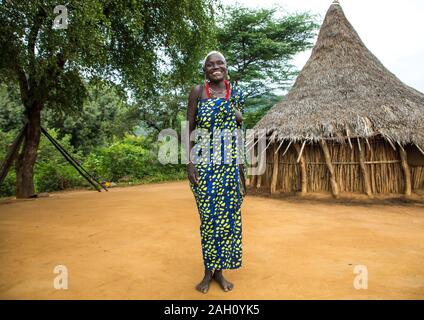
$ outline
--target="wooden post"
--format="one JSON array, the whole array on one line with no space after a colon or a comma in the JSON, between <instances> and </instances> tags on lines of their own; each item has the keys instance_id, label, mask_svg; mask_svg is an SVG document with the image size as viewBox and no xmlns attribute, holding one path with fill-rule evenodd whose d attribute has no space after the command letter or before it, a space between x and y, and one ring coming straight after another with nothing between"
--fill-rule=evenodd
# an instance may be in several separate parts
<instances>
[{"instance_id":1,"label":"wooden post","mask_svg":"<svg viewBox=\"0 0 424 320\"><path fill-rule=\"evenodd\" d=\"M358 137L358 143L359 157L360 167L364 184L364 190L368 197L373 197L369 175L367 167L365 163L365 148L363 143Z\"/></svg>"},{"instance_id":2,"label":"wooden post","mask_svg":"<svg viewBox=\"0 0 424 320\"><path fill-rule=\"evenodd\" d=\"M404 175L405 183L405 187L404 192L405 196L410 196L412 192L411 180L411 176L409 166L407 160L407 156L406 152L403 147L399 144L400 146L399 150L401 161L401 163Z\"/></svg>"},{"instance_id":3,"label":"wooden post","mask_svg":"<svg viewBox=\"0 0 424 320\"><path fill-rule=\"evenodd\" d=\"M334 168L332 164L330 155L327 144L326 144L325 140L321 139L320 142L321 147L323 151L326 164L330 174L330 180L332 191L332 193L335 198L339 198L339 187L336 180Z\"/></svg>"},{"instance_id":4,"label":"wooden post","mask_svg":"<svg viewBox=\"0 0 424 320\"><path fill-rule=\"evenodd\" d=\"M260 188L262 184L262 175L259 175L257 179L257 181L256 188Z\"/></svg>"},{"instance_id":5,"label":"wooden post","mask_svg":"<svg viewBox=\"0 0 424 320\"><path fill-rule=\"evenodd\" d=\"M256 188L257 175L252 175L251 184L252 187Z\"/></svg>"},{"instance_id":6,"label":"wooden post","mask_svg":"<svg viewBox=\"0 0 424 320\"><path fill-rule=\"evenodd\" d=\"M294 146L299 156L300 165L301 183L301 190L300 195L303 195L307 193L307 172L306 163L302 150L303 152L303 148L300 147L298 143L295 143Z\"/></svg>"},{"instance_id":7,"label":"wooden post","mask_svg":"<svg viewBox=\"0 0 424 320\"><path fill-rule=\"evenodd\" d=\"M275 140L274 144L273 165L273 169L271 183L270 190L271 194L275 194L276 192L276 188L278 176L279 162L279 149L277 149L276 142Z\"/></svg>"}]
</instances>

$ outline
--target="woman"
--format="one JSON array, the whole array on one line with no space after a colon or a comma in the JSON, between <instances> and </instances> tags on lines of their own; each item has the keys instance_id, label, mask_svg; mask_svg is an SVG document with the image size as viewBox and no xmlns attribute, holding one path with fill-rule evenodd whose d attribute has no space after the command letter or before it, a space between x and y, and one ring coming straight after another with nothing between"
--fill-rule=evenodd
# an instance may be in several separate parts
<instances>
[{"instance_id":1,"label":"woman","mask_svg":"<svg viewBox=\"0 0 424 320\"><path fill-rule=\"evenodd\" d=\"M187 171L190 187L194 195L200 217L200 226L202 253L205 269L204 279L195 287L201 292L206 293L209 288L209 284L212 279L216 280L224 291L232 290L234 285L223 277L222 270L240 268L242 260L242 228L240 208L245 194L245 165L244 147L238 147L243 139L240 130L242 126L244 102L243 92L237 87L231 87L226 79L228 74L226 61L223 55L217 51L213 51L206 56L203 66L205 77L205 84L194 87L189 95L187 117L191 137L194 129L197 135L194 140L190 139L189 146L190 161L187 165ZM198 134L200 130L204 135ZM217 136L217 132L223 135ZM215 145L218 140L219 146ZM192 155L194 149L194 160Z\"/></svg>"}]
</instances>

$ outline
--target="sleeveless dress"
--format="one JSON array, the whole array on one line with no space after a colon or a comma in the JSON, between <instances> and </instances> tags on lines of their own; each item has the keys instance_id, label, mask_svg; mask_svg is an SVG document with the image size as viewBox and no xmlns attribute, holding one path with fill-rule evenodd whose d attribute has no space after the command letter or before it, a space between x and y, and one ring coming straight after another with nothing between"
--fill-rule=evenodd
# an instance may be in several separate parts
<instances>
[{"instance_id":1,"label":"sleeveless dress","mask_svg":"<svg viewBox=\"0 0 424 320\"><path fill-rule=\"evenodd\" d=\"M240 180L240 174L245 174L246 170L239 172L239 164L246 165L245 149L242 124L237 124L233 103L243 115L244 111L244 96L242 90L237 87L231 87L231 94L228 100L224 98L214 98L200 99L197 105L196 128L191 158L199 176L197 185L193 185L189 180L190 187L194 195L200 218L200 227L201 243L204 266L208 270L241 268L242 263L242 230L241 207L244 195L241 191Z\"/></svg>"}]
</instances>

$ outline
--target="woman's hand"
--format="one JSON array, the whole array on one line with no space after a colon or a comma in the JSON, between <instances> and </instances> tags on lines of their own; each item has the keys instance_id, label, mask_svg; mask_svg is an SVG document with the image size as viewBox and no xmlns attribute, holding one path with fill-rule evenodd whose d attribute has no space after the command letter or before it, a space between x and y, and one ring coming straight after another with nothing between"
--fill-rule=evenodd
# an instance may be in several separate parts
<instances>
[{"instance_id":1,"label":"woman's hand","mask_svg":"<svg viewBox=\"0 0 424 320\"><path fill-rule=\"evenodd\" d=\"M193 184L197 186L198 182L198 174L196 169L195 168L194 164L191 162L187 164L187 172L189 181Z\"/></svg>"},{"instance_id":2,"label":"woman's hand","mask_svg":"<svg viewBox=\"0 0 424 320\"><path fill-rule=\"evenodd\" d=\"M242 113L234 106L235 107L233 107L235 111L236 119L237 123L240 124L242 123L243 119Z\"/></svg>"}]
</instances>

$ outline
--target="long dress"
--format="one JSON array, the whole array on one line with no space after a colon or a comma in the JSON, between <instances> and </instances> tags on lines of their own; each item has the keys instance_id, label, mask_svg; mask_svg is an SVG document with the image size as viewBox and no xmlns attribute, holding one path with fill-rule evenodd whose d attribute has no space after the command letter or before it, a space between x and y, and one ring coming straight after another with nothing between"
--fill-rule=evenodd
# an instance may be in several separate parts
<instances>
[{"instance_id":1,"label":"long dress","mask_svg":"<svg viewBox=\"0 0 424 320\"><path fill-rule=\"evenodd\" d=\"M246 170L239 171L239 164L246 165L245 149L243 139L243 126L237 123L233 103L243 115L244 111L244 97L241 89L235 86L231 90L231 94L228 100L224 98L216 98L200 99L197 104L196 133L191 156L199 177L197 186L188 181L195 198L200 218L200 227L201 243L204 266L208 270L241 268L242 263L242 230L241 207L244 195L241 191L240 180L240 175L245 174Z\"/></svg>"}]
</instances>

